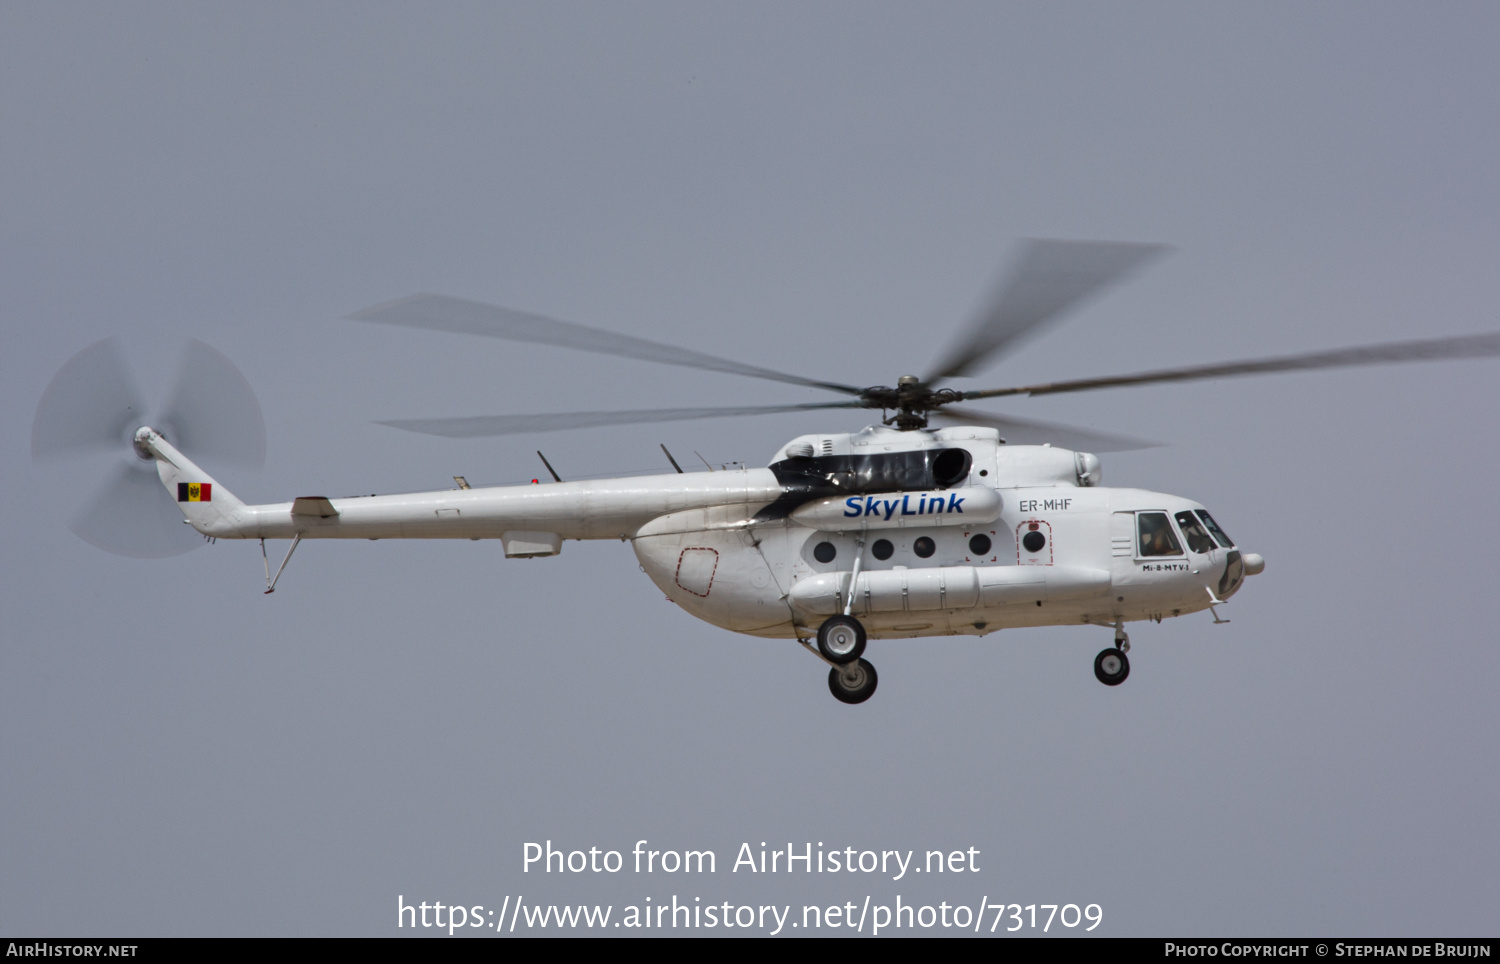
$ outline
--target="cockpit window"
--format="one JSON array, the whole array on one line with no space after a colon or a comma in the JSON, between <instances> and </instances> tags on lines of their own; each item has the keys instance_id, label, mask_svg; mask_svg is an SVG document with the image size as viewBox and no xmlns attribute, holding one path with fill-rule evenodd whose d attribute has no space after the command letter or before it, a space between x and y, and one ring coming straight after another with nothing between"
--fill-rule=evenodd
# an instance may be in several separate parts
<instances>
[{"instance_id":1,"label":"cockpit window","mask_svg":"<svg viewBox=\"0 0 1500 964\"><path fill-rule=\"evenodd\" d=\"M1206 510L1197 510L1197 514L1202 520L1221 546L1225 548L1230 548L1234 545L1232 541L1222 529L1218 525Z\"/></svg>"},{"instance_id":2,"label":"cockpit window","mask_svg":"<svg viewBox=\"0 0 1500 964\"><path fill-rule=\"evenodd\" d=\"M1215 543L1208 531L1192 512L1184 511L1175 514L1175 518L1192 552L1199 554L1206 554L1212 552L1215 547Z\"/></svg>"},{"instance_id":3,"label":"cockpit window","mask_svg":"<svg viewBox=\"0 0 1500 964\"><path fill-rule=\"evenodd\" d=\"M1182 550L1166 514L1161 512L1138 512L1138 521L1141 556L1174 556L1182 554Z\"/></svg>"}]
</instances>

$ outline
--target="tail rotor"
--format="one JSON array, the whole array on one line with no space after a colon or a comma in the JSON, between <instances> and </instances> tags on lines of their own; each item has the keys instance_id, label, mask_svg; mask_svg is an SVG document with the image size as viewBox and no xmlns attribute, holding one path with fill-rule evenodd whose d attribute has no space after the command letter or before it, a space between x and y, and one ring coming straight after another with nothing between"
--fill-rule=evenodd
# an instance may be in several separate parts
<instances>
[{"instance_id":1,"label":"tail rotor","mask_svg":"<svg viewBox=\"0 0 1500 964\"><path fill-rule=\"evenodd\" d=\"M224 355L202 342L190 340L169 402L153 415L146 406L116 341L108 337L82 350L59 369L41 398L33 424L32 453L36 462L113 452L116 465L69 524L75 534L96 547L118 555L139 558L162 558L184 553L202 544L202 538L189 526L159 478L154 459L138 450L132 441L137 428L150 424L193 458L202 457L256 467L264 462L265 432L259 405L246 379ZM77 489L76 480L65 484L69 491Z\"/></svg>"}]
</instances>

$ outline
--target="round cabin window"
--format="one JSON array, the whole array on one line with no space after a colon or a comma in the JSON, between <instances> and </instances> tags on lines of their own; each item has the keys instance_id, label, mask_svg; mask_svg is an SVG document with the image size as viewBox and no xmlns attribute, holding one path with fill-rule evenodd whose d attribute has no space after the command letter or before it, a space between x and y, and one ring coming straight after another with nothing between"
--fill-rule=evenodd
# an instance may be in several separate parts
<instances>
[{"instance_id":1,"label":"round cabin window","mask_svg":"<svg viewBox=\"0 0 1500 964\"><path fill-rule=\"evenodd\" d=\"M813 554L815 559L820 563L826 564L832 562L836 557L837 551L835 546L830 542L825 541L819 543L814 549Z\"/></svg>"}]
</instances>

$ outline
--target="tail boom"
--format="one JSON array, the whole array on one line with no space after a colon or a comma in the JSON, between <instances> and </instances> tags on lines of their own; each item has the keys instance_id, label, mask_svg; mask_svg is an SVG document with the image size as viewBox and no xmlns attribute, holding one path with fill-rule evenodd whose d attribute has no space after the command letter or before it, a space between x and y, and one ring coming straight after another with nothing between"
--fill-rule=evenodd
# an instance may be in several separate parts
<instances>
[{"instance_id":1,"label":"tail boom","mask_svg":"<svg viewBox=\"0 0 1500 964\"><path fill-rule=\"evenodd\" d=\"M159 476L189 522L203 535L227 539L388 539L499 539L516 532L551 534L563 539L629 539L646 523L668 513L697 508L724 507L724 524L747 522L759 508L781 495L781 487L769 469L665 475L635 478L452 490L346 498L306 497L275 504L246 505L177 450L154 429L142 428L135 437L138 449L156 459Z\"/></svg>"}]
</instances>

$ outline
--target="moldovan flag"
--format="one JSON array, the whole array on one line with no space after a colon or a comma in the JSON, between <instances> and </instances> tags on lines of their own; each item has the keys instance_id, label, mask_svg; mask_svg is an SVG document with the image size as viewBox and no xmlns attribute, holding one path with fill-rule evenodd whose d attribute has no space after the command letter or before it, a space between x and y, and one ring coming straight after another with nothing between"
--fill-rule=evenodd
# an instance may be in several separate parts
<instances>
[{"instance_id":1,"label":"moldovan flag","mask_svg":"<svg viewBox=\"0 0 1500 964\"><path fill-rule=\"evenodd\" d=\"M211 502L211 483L179 482L177 498L178 502Z\"/></svg>"}]
</instances>

